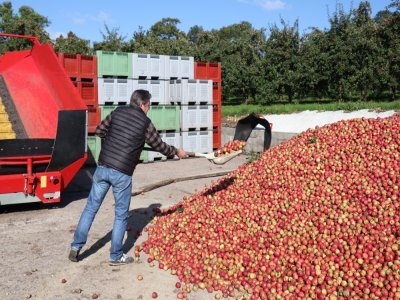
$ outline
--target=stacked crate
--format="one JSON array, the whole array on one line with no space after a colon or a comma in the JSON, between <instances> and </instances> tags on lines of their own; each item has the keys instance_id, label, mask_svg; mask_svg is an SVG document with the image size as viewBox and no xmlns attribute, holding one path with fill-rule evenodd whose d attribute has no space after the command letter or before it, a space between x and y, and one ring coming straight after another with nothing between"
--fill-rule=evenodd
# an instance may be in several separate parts
<instances>
[{"instance_id":1,"label":"stacked crate","mask_svg":"<svg viewBox=\"0 0 400 300\"><path fill-rule=\"evenodd\" d=\"M212 151L212 80L181 79L170 80L170 101L180 106L181 112L181 125L182 147L185 151L208 153Z\"/></svg>"},{"instance_id":2,"label":"stacked crate","mask_svg":"<svg viewBox=\"0 0 400 300\"><path fill-rule=\"evenodd\" d=\"M87 126L88 132L88 147L90 151L88 161L91 162L97 161L100 145L99 139L94 136L95 129L100 122L101 115L101 111L98 100L98 74L97 57L91 55L64 53L58 53L58 57L68 76L76 87L87 106L88 112Z\"/></svg>"},{"instance_id":3,"label":"stacked crate","mask_svg":"<svg viewBox=\"0 0 400 300\"><path fill-rule=\"evenodd\" d=\"M213 128L217 127L220 135L220 119L221 93L220 76L212 76L208 73L195 75L195 65L193 57L101 51L96 51L96 56L60 53L59 58L67 73L79 91L88 108L89 119L88 124L88 147L94 160L97 161L101 147L100 139L93 135L97 124L120 105L128 105L133 90L140 89L148 90L152 94L151 107L148 114L164 141L177 147L181 147L188 151L199 152L211 152L216 143L212 138L217 136ZM150 151L143 151L141 157L142 162L167 159L159 153ZM212 79L217 79L214 85Z\"/></svg>"},{"instance_id":4,"label":"stacked crate","mask_svg":"<svg viewBox=\"0 0 400 300\"><path fill-rule=\"evenodd\" d=\"M221 147L221 118L222 96L221 63L205 62L195 62L194 67L194 77L197 79L203 79L212 80L213 84L212 88L213 124L212 126L213 130L213 150L217 149Z\"/></svg>"}]
</instances>

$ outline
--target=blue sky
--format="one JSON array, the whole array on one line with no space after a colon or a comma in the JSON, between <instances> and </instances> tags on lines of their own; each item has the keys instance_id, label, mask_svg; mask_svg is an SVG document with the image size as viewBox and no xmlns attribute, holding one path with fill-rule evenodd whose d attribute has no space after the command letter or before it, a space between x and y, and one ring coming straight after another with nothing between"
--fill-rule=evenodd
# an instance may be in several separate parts
<instances>
[{"instance_id":1,"label":"blue sky","mask_svg":"<svg viewBox=\"0 0 400 300\"><path fill-rule=\"evenodd\" d=\"M29 6L42 15L47 17L51 23L47 30L52 38L61 34L65 36L68 31L72 31L81 38L92 41L101 41L105 23L111 28L118 28L121 34L131 38L133 32L138 30L140 25L146 30L164 17L178 18L181 22L178 28L186 32L194 25L198 25L207 30L216 29L244 21L250 22L254 28L267 28L273 24L279 24L281 17L291 25L298 19L300 32L304 32L311 27L317 27L321 29L329 27L328 14L334 12L337 2L342 4L347 13L351 7L356 9L361 1L357 0L338 1L334 0L207 0L195 1L173 0L120 0L108 1L100 0L96 1L90 0L47 1L43 0L13 0L12 4L15 13L23 5ZM391 0L370 0L373 15L390 4Z\"/></svg>"}]
</instances>

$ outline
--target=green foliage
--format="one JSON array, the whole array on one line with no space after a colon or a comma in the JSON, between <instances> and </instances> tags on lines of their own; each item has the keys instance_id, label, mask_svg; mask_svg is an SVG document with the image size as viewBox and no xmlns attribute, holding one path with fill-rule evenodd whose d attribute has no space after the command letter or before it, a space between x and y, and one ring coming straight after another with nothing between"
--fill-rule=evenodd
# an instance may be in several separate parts
<instances>
[{"instance_id":1,"label":"green foliage","mask_svg":"<svg viewBox=\"0 0 400 300\"><path fill-rule=\"evenodd\" d=\"M65 38L64 38L62 34L61 36L57 37L53 45L53 47L56 52L60 52L78 54L89 54L91 50L90 49L89 41L81 39L71 32L69 32Z\"/></svg>"},{"instance_id":2,"label":"green foliage","mask_svg":"<svg viewBox=\"0 0 400 300\"><path fill-rule=\"evenodd\" d=\"M39 42L45 43L50 41L49 34L44 30L50 23L47 18L37 13L31 8L27 6L21 6L16 14L14 11L11 2L6 1L0 4L0 32L39 37ZM7 51L16 51L31 48L31 42L24 39L18 39L12 38L7 41L7 43L0 43L0 55Z\"/></svg>"},{"instance_id":3,"label":"green foliage","mask_svg":"<svg viewBox=\"0 0 400 300\"><path fill-rule=\"evenodd\" d=\"M69 32L66 37L60 36L52 43L56 51L75 53L91 53L98 50L175 55L193 55L196 61L221 62L222 68L223 104L257 104L259 108L279 107L283 110L313 107L325 110L327 106L335 109L339 107L350 110L356 107L369 108L372 99L391 100L398 99L400 84L400 0L392 0L389 6L372 17L370 2L365 0L359 2L359 6L346 12L338 2L333 13L329 15L329 27L324 29L312 28L304 34L299 34L298 19L292 26L282 19L279 24L271 24L268 29L255 29L250 22L242 22L217 29L207 30L198 25L192 26L187 33L180 29L181 20L174 18L164 18L153 24L149 29L137 28L129 38L120 34L119 28L110 28L105 23L101 41L94 41L91 49L89 42L78 37L73 32ZM10 1L6 1L0 4L0 32L38 36L41 42L49 42L50 38L45 29L50 23L48 19L27 6L21 6L16 14ZM0 43L0 55L4 52L30 48L30 41L18 39L8 39L6 43ZM310 104L302 101L309 98L334 100L336 102ZM286 105L293 102L294 106Z\"/></svg>"},{"instance_id":4,"label":"green foliage","mask_svg":"<svg viewBox=\"0 0 400 300\"><path fill-rule=\"evenodd\" d=\"M337 110L352 111L363 109L376 110L376 111L387 110L393 110L400 111L400 100L387 102L378 101L332 102L327 101L319 103L312 102L310 103L305 102L302 103L261 105L222 105L222 116L240 116L247 115L253 112L263 114L281 114L294 113L308 110L317 111L333 111Z\"/></svg>"},{"instance_id":5,"label":"green foliage","mask_svg":"<svg viewBox=\"0 0 400 300\"><path fill-rule=\"evenodd\" d=\"M105 32L101 32L103 38L103 42L94 42L93 46L93 50L114 51L123 52L126 47L126 45L125 41L126 37L121 35L119 31L120 31L119 27L109 28L106 23L104 26Z\"/></svg>"}]
</instances>

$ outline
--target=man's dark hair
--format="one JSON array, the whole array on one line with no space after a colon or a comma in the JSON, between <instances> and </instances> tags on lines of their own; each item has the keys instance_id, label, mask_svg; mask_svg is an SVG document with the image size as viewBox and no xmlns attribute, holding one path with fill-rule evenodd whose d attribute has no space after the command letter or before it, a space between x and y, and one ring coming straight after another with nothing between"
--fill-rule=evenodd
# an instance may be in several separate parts
<instances>
[{"instance_id":1,"label":"man's dark hair","mask_svg":"<svg viewBox=\"0 0 400 300\"><path fill-rule=\"evenodd\" d=\"M145 104L146 104L150 101L151 97L151 94L146 90L138 89L140 90L135 90L132 94L130 100L130 105L139 107L142 103Z\"/></svg>"}]
</instances>

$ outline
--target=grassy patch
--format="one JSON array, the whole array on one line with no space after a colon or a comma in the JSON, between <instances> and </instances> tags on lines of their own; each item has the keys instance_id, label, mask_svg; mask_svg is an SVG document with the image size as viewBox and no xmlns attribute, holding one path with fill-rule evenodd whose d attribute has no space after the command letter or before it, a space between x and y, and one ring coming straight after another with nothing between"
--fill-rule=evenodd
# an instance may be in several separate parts
<instances>
[{"instance_id":1,"label":"grassy patch","mask_svg":"<svg viewBox=\"0 0 400 300\"><path fill-rule=\"evenodd\" d=\"M222 105L222 115L225 116L246 115L252 112L263 114L281 114L294 113L308 110L317 111L337 111L335 110L353 111L363 109L382 111L393 110L400 111L400 99L395 101L385 102L377 102L373 101L363 102L349 102L305 103L282 104L262 105L247 105L243 104L239 105Z\"/></svg>"}]
</instances>

